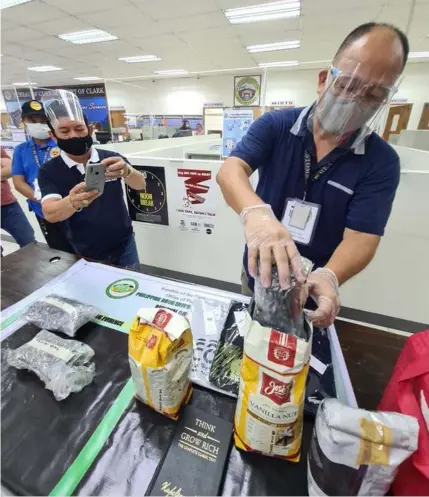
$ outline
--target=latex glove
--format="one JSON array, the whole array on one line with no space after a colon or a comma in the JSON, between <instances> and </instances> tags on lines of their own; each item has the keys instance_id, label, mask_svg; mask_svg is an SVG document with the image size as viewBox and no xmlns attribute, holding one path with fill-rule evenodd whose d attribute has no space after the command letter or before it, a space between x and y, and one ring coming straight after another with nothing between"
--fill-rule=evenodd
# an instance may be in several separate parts
<instances>
[{"instance_id":1,"label":"latex glove","mask_svg":"<svg viewBox=\"0 0 429 497\"><path fill-rule=\"evenodd\" d=\"M245 236L248 248L248 267L250 275L255 278L258 274L258 258L259 260L259 270L262 286L268 289L271 285L272 263L275 262L278 268L279 282L282 289L287 289L290 285L290 266L298 282L303 283L305 279L303 275L303 270L300 255L290 234L286 228L275 216L270 205L264 204L243 209L240 216L244 226Z\"/></svg>"},{"instance_id":2,"label":"latex glove","mask_svg":"<svg viewBox=\"0 0 429 497\"><path fill-rule=\"evenodd\" d=\"M339 295L339 287L338 280L334 272L327 268L319 268L310 274L307 280L307 286L309 295L315 298L318 306L315 311L307 311L308 316L315 326L322 327L328 327L333 323L340 309L341 305Z\"/></svg>"}]
</instances>

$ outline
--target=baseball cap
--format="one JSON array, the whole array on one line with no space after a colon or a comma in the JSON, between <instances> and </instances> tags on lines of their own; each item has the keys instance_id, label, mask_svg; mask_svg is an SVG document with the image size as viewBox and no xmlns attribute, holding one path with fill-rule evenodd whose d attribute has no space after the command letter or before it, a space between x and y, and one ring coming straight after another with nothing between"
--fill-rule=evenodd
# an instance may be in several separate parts
<instances>
[{"instance_id":1,"label":"baseball cap","mask_svg":"<svg viewBox=\"0 0 429 497\"><path fill-rule=\"evenodd\" d=\"M36 100L31 100L26 102L22 105L21 112L22 116L31 115L40 115L46 117L45 111L41 102Z\"/></svg>"}]
</instances>

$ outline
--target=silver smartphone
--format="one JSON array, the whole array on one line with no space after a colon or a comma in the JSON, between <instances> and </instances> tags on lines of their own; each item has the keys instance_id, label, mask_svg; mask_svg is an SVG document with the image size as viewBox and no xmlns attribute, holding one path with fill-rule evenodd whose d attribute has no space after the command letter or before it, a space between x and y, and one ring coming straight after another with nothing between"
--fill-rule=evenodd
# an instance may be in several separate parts
<instances>
[{"instance_id":1,"label":"silver smartphone","mask_svg":"<svg viewBox=\"0 0 429 497\"><path fill-rule=\"evenodd\" d=\"M86 191L97 190L101 195L104 191L105 181L105 167L99 163L89 164L86 166L85 179L86 186L85 189Z\"/></svg>"}]
</instances>

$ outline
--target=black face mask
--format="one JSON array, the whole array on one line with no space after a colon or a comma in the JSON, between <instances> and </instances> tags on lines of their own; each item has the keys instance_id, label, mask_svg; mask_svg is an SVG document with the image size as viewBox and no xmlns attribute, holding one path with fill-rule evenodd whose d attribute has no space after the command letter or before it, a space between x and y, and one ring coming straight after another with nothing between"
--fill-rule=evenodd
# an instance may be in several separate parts
<instances>
[{"instance_id":1,"label":"black face mask","mask_svg":"<svg viewBox=\"0 0 429 497\"><path fill-rule=\"evenodd\" d=\"M59 148L68 154L75 156L81 156L89 151L93 144L92 136L88 135L84 137L76 137L68 139L62 139L57 137L57 144Z\"/></svg>"}]
</instances>

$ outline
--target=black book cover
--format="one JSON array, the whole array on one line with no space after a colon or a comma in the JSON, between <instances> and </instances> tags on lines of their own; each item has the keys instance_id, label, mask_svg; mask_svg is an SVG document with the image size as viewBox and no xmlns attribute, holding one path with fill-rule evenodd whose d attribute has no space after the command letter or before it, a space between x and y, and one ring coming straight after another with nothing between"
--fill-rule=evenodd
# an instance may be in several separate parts
<instances>
[{"instance_id":1,"label":"black book cover","mask_svg":"<svg viewBox=\"0 0 429 497\"><path fill-rule=\"evenodd\" d=\"M170 444L165 454L159 465L145 495L156 496L173 496L219 495L224 470L229 452L233 428L232 423L188 405L182 411Z\"/></svg>"}]
</instances>

